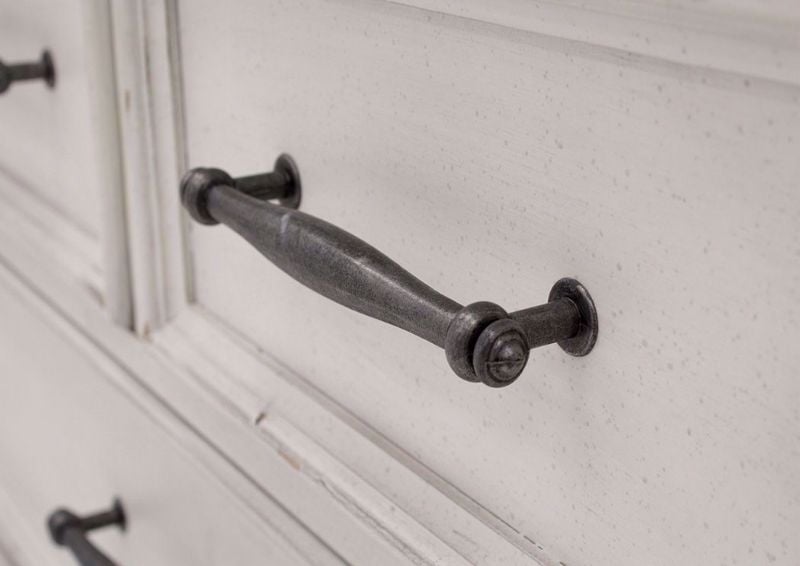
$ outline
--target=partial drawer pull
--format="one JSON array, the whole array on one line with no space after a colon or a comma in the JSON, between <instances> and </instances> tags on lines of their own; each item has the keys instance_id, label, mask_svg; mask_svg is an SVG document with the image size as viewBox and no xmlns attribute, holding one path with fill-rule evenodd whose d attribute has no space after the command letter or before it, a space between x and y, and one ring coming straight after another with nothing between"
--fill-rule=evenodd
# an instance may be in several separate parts
<instances>
[{"instance_id":1,"label":"partial drawer pull","mask_svg":"<svg viewBox=\"0 0 800 566\"><path fill-rule=\"evenodd\" d=\"M222 170L210 168L194 168L181 179L181 201L196 221L208 225L223 223L243 237L268 259L300 283L349 308L404 329L443 348L450 366L463 379L496 387L508 386L521 374L527 362L529 349L556 342L569 354L582 357L592 351L598 331L597 312L589 293L577 280L566 278L560 280L552 287L547 304L511 313L492 303L478 302L464 307L426 285L376 249L346 231L310 215L294 210L299 206L301 190L300 175L291 157L283 155L278 158L273 172L235 179ZM269 203L269 199L278 199L280 204Z\"/></svg>"},{"instance_id":2,"label":"partial drawer pull","mask_svg":"<svg viewBox=\"0 0 800 566\"><path fill-rule=\"evenodd\" d=\"M110 510L101 512L83 517L79 517L67 509L59 509L50 514L47 523L52 540L59 546L65 546L70 549L81 566L116 566L116 563L99 550L87 539L87 535L90 531L108 526L115 525L124 530L126 523L126 517L120 501L115 499Z\"/></svg>"},{"instance_id":3,"label":"partial drawer pull","mask_svg":"<svg viewBox=\"0 0 800 566\"><path fill-rule=\"evenodd\" d=\"M9 64L5 64L0 59L0 94L9 89L12 83L16 81L43 79L48 86L52 88L55 83L55 71L52 57L48 51L44 51L39 61L27 63Z\"/></svg>"}]
</instances>

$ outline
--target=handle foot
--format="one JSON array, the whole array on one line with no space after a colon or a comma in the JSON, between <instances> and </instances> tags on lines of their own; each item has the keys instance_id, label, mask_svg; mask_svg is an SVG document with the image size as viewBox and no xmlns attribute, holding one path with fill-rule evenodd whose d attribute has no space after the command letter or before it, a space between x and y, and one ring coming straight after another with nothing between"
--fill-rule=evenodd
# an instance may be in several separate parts
<instances>
[{"instance_id":1,"label":"handle foot","mask_svg":"<svg viewBox=\"0 0 800 566\"><path fill-rule=\"evenodd\" d=\"M599 328L597 311L593 300L587 289L577 280L570 278L562 278L554 284L549 295L549 302L555 301L566 298L574 302L578 309L580 316L580 326L575 336L557 341L558 345L566 352L574 356L585 356L591 352L596 342Z\"/></svg>"}]
</instances>

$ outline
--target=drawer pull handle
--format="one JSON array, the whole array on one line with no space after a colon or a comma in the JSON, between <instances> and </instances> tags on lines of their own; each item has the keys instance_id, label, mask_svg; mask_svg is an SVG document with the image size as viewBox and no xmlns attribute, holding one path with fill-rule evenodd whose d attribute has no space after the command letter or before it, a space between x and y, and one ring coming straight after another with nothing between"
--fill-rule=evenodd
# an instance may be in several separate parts
<instances>
[{"instance_id":1,"label":"drawer pull handle","mask_svg":"<svg viewBox=\"0 0 800 566\"><path fill-rule=\"evenodd\" d=\"M577 356L587 355L595 344L598 328L596 308L587 290L575 279L561 279L551 288L548 303L509 314L497 304L481 302L463 306L432 289L373 247L349 233L316 217L294 210L300 203L301 184L297 169L290 157L283 155L278 158L274 172L235 179L222 170L211 168L193 168L182 178L180 190L182 203L196 222L209 225L222 223L234 230L283 271L304 285L349 308L406 330L444 349L449 365L463 379L496 387L507 386L519 376L527 362L529 349L556 342L568 353ZM279 199L281 205L269 203L269 199Z\"/></svg>"},{"instance_id":2,"label":"drawer pull handle","mask_svg":"<svg viewBox=\"0 0 800 566\"><path fill-rule=\"evenodd\" d=\"M70 549L81 566L116 566L116 563L99 550L86 538L89 531L117 524L124 531L127 520L120 500L114 499L111 509L83 517L79 517L67 509L58 509L48 516L48 530L53 541L60 546L65 546Z\"/></svg>"},{"instance_id":3,"label":"drawer pull handle","mask_svg":"<svg viewBox=\"0 0 800 566\"><path fill-rule=\"evenodd\" d=\"M0 94L9 89L12 83L16 81L43 79L48 86L52 88L55 83L55 70L52 58L48 51L44 51L39 61L27 63L9 64L5 64L0 59Z\"/></svg>"}]
</instances>

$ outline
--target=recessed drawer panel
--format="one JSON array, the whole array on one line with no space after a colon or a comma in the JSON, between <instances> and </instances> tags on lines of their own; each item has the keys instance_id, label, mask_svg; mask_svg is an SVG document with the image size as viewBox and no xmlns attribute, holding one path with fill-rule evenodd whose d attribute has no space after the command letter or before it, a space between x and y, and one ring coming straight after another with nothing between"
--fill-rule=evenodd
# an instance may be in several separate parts
<instances>
[{"instance_id":1,"label":"recessed drawer panel","mask_svg":"<svg viewBox=\"0 0 800 566\"><path fill-rule=\"evenodd\" d=\"M497 390L459 380L448 367L441 349L385 324L344 309L288 278L226 227L191 227L189 240L193 296L202 308L328 394L521 534L540 543L565 564L695 564L730 561L749 552L787 564L800 553L793 526L800 523L797 441L800 357L797 349L800 266L798 260L800 92L795 84L692 65L386 2L313 1L284 3L241 2L235 10L214 2L179 2L179 24L188 165L221 167L235 176L269 171L279 153L288 152L297 162L303 182L302 210L359 235L440 292L463 304L488 299L514 311L544 302L555 280L574 276L589 288L599 311L600 335L594 351L585 358L571 357L555 346L533 351L526 372L510 387Z\"/></svg>"}]
</instances>

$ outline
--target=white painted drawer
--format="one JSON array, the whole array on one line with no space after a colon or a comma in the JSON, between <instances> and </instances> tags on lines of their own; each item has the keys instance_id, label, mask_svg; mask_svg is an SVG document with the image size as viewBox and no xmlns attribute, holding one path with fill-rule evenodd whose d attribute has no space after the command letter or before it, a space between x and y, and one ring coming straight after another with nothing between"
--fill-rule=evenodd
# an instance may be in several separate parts
<instances>
[{"instance_id":1,"label":"white painted drawer","mask_svg":"<svg viewBox=\"0 0 800 566\"><path fill-rule=\"evenodd\" d=\"M540 304L557 278L573 275L587 285L599 308L601 332L595 351L587 358L570 358L554 346L534 351L525 374L509 389L494 390L461 381L450 372L441 350L410 335L342 308L304 288L272 266L228 229L191 226L188 241L191 298L204 313L318 388L473 503L487 523L525 549L540 546L564 564L697 564L730 562L753 552L753 561L794 564L800 556L796 528L800 522L798 341L798 260L800 88L794 71L780 66L799 44L784 25L789 15L764 14L751 20L717 5L719 18L702 19L710 50L702 51L691 10L665 23L659 49L637 40L634 53L596 29L570 36L570 21L544 28L534 20L484 22L480 11L462 17L390 2L312 0L292 3L243 1L234 8L211 2L179 2L177 15L188 166L217 166L237 175L268 171L278 153L289 152L299 164L304 188L302 209L361 236L436 289L463 304L486 299L513 310ZM768 58L771 28L780 39L780 61L760 75L752 61L712 56L736 28ZM634 33L640 15L609 1L610 19ZM666 48L691 33L696 56Z\"/></svg>"},{"instance_id":2,"label":"white painted drawer","mask_svg":"<svg viewBox=\"0 0 800 566\"><path fill-rule=\"evenodd\" d=\"M98 119L92 89L99 83L97 75L110 72L110 68L98 68L92 65L90 49L94 47L93 36L98 30L88 29L86 12L90 3L77 0L54 2L32 0L24 2L3 2L0 41L0 57L6 64L37 59L45 47L52 53L56 70L55 88L47 88L42 81L15 83L0 97L0 121L3 125L3 134L0 138L0 170L18 180L22 190L29 190L43 199L95 239L100 237L100 213L98 180L96 174L100 140L95 139L93 121Z\"/></svg>"},{"instance_id":3,"label":"white painted drawer","mask_svg":"<svg viewBox=\"0 0 800 566\"><path fill-rule=\"evenodd\" d=\"M125 234L122 169L114 70L110 7L106 0L72 0L61 2L34 0L23 2L0 1L0 57L6 65L37 60L45 49L51 54L55 70L55 83L51 89L42 80L14 82L0 97L0 201L3 211L0 255L45 288L67 283L87 290L121 325L130 324L131 310L128 286L128 264Z\"/></svg>"},{"instance_id":4,"label":"white painted drawer","mask_svg":"<svg viewBox=\"0 0 800 566\"><path fill-rule=\"evenodd\" d=\"M0 327L0 498L3 502L0 550L11 533L22 533L10 542L20 546L20 555L12 563L22 564L22 555L38 557L30 564L76 564L66 549L54 547L44 526L47 515L63 505L80 514L101 510L110 505L113 495L121 498L127 514L127 530L122 534L114 526L91 533L90 539L121 564L173 565L274 564L334 563L311 544L299 549L228 490L220 479L190 455L194 432L184 424L167 427L165 423L177 419L160 402L111 378L113 364L98 352L91 361L65 334L66 323L56 323L54 314L43 320L29 301L7 287L8 274L3 270L0 286L0 308L5 322ZM239 473L230 467L230 476Z\"/></svg>"}]
</instances>

